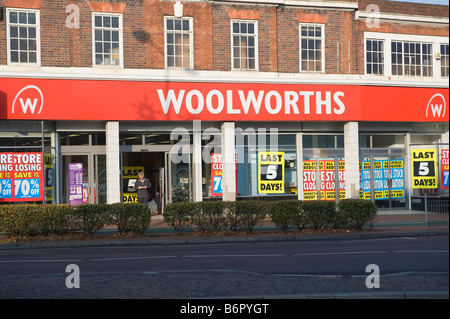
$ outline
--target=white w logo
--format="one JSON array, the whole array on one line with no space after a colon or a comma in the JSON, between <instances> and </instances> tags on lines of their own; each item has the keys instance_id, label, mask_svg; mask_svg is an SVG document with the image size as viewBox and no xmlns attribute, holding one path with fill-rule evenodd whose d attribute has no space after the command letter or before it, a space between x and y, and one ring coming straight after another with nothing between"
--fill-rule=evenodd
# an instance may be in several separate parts
<instances>
[{"instance_id":1,"label":"white w logo","mask_svg":"<svg viewBox=\"0 0 450 319\"><path fill-rule=\"evenodd\" d=\"M38 100L39 99L35 98L32 104L31 99L27 98L25 104L22 98L19 98L20 103L22 107L23 113L26 114L28 109L29 108L32 114L34 114Z\"/></svg>"},{"instance_id":2,"label":"white w logo","mask_svg":"<svg viewBox=\"0 0 450 319\"><path fill-rule=\"evenodd\" d=\"M443 105L444 104L430 104L432 113L433 115L433 117L440 117L441 112Z\"/></svg>"},{"instance_id":3,"label":"white w logo","mask_svg":"<svg viewBox=\"0 0 450 319\"><path fill-rule=\"evenodd\" d=\"M439 93L438 93L434 95L433 95L431 99L429 101L426 110L426 117L429 117L429 108L431 108L431 116L434 117L444 117L446 112L446 103L445 99L443 95Z\"/></svg>"},{"instance_id":4,"label":"white w logo","mask_svg":"<svg viewBox=\"0 0 450 319\"><path fill-rule=\"evenodd\" d=\"M16 113L15 112L16 102L20 102L21 107L23 114L27 114L28 108L31 114L36 114L34 113L40 114L42 110L44 102L44 98L42 92L38 87L33 85L29 85L21 89L14 99L12 106L12 114ZM38 110L37 109L38 103L40 98L40 106ZM36 90L39 95L40 96L35 99L36 94ZM31 93L31 98L26 96L30 96Z\"/></svg>"}]
</instances>

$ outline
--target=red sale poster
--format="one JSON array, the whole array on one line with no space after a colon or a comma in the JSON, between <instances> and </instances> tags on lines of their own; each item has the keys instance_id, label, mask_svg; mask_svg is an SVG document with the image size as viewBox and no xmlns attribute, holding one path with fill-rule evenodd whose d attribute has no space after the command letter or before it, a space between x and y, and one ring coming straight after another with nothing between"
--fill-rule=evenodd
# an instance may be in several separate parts
<instances>
[{"instance_id":1,"label":"red sale poster","mask_svg":"<svg viewBox=\"0 0 450 319\"><path fill-rule=\"evenodd\" d=\"M335 200L335 187L336 183L335 178L335 165L334 160L319 160L319 170L317 170L317 160L305 160L303 163L303 178L304 200L317 200L317 189L316 183L320 183L320 200ZM339 162L339 198L345 198L345 162L341 159Z\"/></svg>"},{"instance_id":2,"label":"red sale poster","mask_svg":"<svg viewBox=\"0 0 450 319\"><path fill-rule=\"evenodd\" d=\"M222 196L222 154L220 153L212 153L211 156L211 196ZM237 189L237 182L238 162L237 157L238 159L237 153L235 156L236 184L236 191Z\"/></svg>"},{"instance_id":3,"label":"red sale poster","mask_svg":"<svg viewBox=\"0 0 450 319\"><path fill-rule=\"evenodd\" d=\"M0 153L0 202L36 201L43 201L43 180L44 158L43 153L39 152L9 152L5 153Z\"/></svg>"}]
</instances>

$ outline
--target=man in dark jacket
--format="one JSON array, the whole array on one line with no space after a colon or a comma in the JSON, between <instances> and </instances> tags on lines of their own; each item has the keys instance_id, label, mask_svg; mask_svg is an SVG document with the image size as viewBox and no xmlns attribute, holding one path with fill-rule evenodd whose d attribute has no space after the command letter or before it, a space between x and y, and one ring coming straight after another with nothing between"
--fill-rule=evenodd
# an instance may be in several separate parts
<instances>
[{"instance_id":1,"label":"man in dark jacket","mask_svg":"<svg viewBox=\"0 0 450 319\"><path fill-rule=\"evenodd\" d=\"M149 192L152 186L151 183L148 178L145 177L144 172L140 171L142 172L139 172L139 178L136 182L134 186L134 190L137 191L137 197L138 203L148 204L149 195Z\"/></svg>"}]
</instances>

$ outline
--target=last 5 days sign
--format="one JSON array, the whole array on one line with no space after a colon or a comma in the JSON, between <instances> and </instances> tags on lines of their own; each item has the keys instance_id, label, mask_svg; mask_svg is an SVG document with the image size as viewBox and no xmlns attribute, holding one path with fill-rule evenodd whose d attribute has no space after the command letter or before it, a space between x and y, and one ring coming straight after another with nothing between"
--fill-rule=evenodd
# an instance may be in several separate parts
<instances>
[{"instance_id":1,"label":"last 5 days sign","mask_svg":"<svg viewBox=\"0 0 450 319\"><path fill-rule=\"evenodd\" d=\"M0 202L34 201L43 201L43 176L44 158L43 153L37 152L9 152L5 153L0 153Z\"/></svg>"},{"instance_id":2,"label":"last 5 days sign","mask_svg":"<svg viewBox=\"0 0 450 319\"><path fill-rule=\"evenodd\" d=\"M413 188L426 189L434 189L438 188L437 168L437 164L436 149L418 149L411 151L412 165L412 176Z\"/></svg>"},{"instance_id":3,"label":"last 5 days sign","mask_svg":"<svg viewBox=\"0 0 450 319\"><path fill-rule=\"evenodd\" d=\"M258 192L271 194L272 193L284 193L284 152L258 152Z\"/></svg>"}]
</instances>

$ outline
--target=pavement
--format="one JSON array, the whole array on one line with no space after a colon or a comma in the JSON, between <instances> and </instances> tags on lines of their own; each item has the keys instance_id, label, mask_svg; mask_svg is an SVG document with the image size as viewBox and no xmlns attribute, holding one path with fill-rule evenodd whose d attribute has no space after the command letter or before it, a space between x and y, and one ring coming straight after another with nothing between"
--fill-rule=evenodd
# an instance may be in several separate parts
<instances>
[{"instance_id":1,"label":"pavement","mask_svg":"<svg viewBox=\"0 0 450 319\"><path fill-rule=\"evenodd\" d=\"M449 282L448 273L405 273L382 276L383 289L368 289L364 284L365 277L351 276L279 276L217 270L206 272L185 271L179 272L114 273L104 274L84 274L83 279L83 289L57 289L55 285L60 285L61 275L52 276L0 277L0 299L14 299L18 298L59 299L75 298L90 299L124 299L253 299L449 299ZM113 228L103 230L90 239L80 240L53 240L29 241L22 239L17 242L0 241L0 252L25 249L139 245L171 245L269 241L297 241L359 239L448 235L449 231L449 214L430 214L426 217L423 212L408 210L379 210L372 227L364 227L362 231L320 232L295 232L281 233L268 219L251 234L200 235L188 231L177 235L164 221L161 215L153 215L149 229L144 236L137 238L118 238L113 235L118 231ZM235 293L237 285L239 293Z\"/></svg>"}]
</instances>

